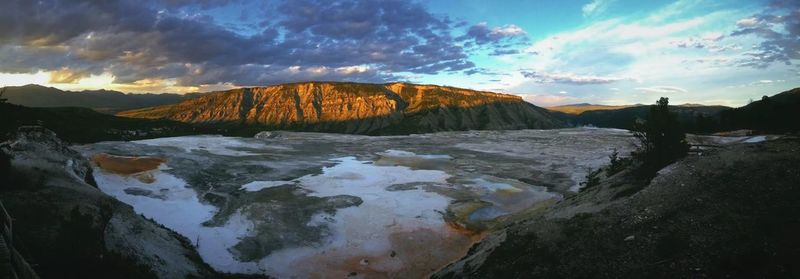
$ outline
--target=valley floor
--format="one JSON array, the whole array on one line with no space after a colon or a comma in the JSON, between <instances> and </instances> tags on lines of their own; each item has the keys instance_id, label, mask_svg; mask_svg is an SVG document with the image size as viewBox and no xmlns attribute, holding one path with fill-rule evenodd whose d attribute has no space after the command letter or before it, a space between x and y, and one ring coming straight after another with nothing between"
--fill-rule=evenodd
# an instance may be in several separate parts
<instances>
[{"instance_id":1,"label":"valley floor","mask_svg":"<svg viewBox=\"0 0 800 279\"><path fill-rule=\"evenodd\" d=\"M213 136L194 136L126 142L107 142L75 147L87 157L95 159L95 178L102 191L134 207L137 212L174 230L192 241L205 261L221 272L266 274L278 277L298 277L363 275L369 277L424 277L466 254L467 250L495 226L515 217L521 212L556 202L577 189L587 173L607 162L607 157L615 148L625 153L633 148L631 136L624 130L580 128L556 130L476 131L381 137L291 132L267 132L255 138L237 138ZM120 172L115 164L127 160L135 167L145 162L165 162L157 168L136 173Z\"/></svg>"},{"instance_id":2,"label":"valley floor","mask_svg":"<svg viewBox=\"0 0 800 279\"><path fill-rule=\"evenodd\" d=\"M68 147L50 131L30 126L0 148L12 156L0 196L15 221L15 244L24 248L23 255L45 278L64 273L76 278L89 274L114 275L123 270L128 278L226 277L269 276L282 278L335 277L398 278L686 278L796 278L800 275L790 259L800 258L800 214L796 202L800 196L800 141L791 137L763 136L729 137L689 136L697 147L691 155L661 170L652 181L643 181L627 169L579 192L586 174L606 165L614 148L624 155L634 149L634 140L626 130L586 128L551 130L475 131L377 137L299 132L264 132L253 138L190 136L126 142L106 142Z\"/></svg>"}]
</instances>

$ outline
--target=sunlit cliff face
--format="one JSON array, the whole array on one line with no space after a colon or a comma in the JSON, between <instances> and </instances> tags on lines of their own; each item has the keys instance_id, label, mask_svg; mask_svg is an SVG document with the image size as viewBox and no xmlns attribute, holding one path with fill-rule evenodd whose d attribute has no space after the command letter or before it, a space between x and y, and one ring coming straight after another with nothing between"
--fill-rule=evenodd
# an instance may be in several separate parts
<instances>
[{"instance_id":1,"label":"sunlit cliff face","mask_svg":"<svg viewBox=\"0 0 800 279\"><path fill-rule=\"evenodd\" d=\"M294 128L311 131L335 131L347 133L374 134L399 133L440 131L445 130L547 128L560 127L560 123L542 110L525 102L518 96L438 86L400 83L381 84L334 83L328 82L306 82L264 87L238 89L215 93L184 101L179 104L125 111L117 115L126 117L158 119L164 118L189 123L228 123L233 124L246 123L278 128ZM409 118L414 119L400 123Z\"/></svg>"}]
</instances>

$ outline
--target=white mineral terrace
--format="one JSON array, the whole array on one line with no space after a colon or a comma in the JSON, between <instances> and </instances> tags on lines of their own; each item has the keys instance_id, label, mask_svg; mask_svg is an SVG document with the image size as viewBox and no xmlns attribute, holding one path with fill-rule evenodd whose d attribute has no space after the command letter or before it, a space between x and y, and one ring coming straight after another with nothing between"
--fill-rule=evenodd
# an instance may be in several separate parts
<instances>
[{"instance_id":1,"label":"white mineral terrace","mask_svg":"<svg viewBox=\"0 0 800 279\"><path fill-rule=\"evenodd\" d=\"M480 238L481 233L453 225L444 218L450 205L459 200L479 201L482 205L469 212L463 219L469 222L491 222L497 218L519 212L545 200L558 200L565 191L575 190L588 172L605 164L614 147L627 154L633 146L631 138L624 130L583 129L459 132L405 136L381 137L282 132L280 136L268 139L198 136L156 139L134 142L107 142L77 147L87 156L102 153L126 156L152 156L166 159L159 169L128 176L95 167L96 180L101 190L130 205L139 213L183 235L194 243L203 259L218 271L240 273L260 273L278 277L344 277L350 275L373 277L421 277L463 256L471 245ZM260 247L237 247L247 237ZM340 197L359 200L358 204L338 204ZM266 248L285 238L290 239L271 250ZM300 228L296 235L279 228ZM307 235L308 239L293 239L298 235ZM139 179L143 174L153 179Z\"/></svg>"}]
</instances>

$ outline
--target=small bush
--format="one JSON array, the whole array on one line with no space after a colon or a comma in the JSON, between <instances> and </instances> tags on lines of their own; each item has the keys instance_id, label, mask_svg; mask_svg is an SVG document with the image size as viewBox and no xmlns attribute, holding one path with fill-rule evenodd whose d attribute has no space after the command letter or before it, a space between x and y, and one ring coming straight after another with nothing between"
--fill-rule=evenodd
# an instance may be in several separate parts
<instances>
[{"instance_id":1,"label":"small bush","mask_svg":"<svg viewBox=\"0 0 800 279\"><path fill-rule=\"evenodd\" d=\"M586 181L580 183L581 186L584 186L579 190L582 191L591 188L600 184L600 175L603 171L602 168L594 171L593 171L587 175L586 176Z\"/></svg>"},{"instance_id":2,"label":"small bush","mask_svg":"<svg viewBox=\"0 0 800 279\"><path fill-rule=\"evenodd\" d=\"M619 152L615 148L612 153L609 157L609 161L610 161L609 165L606 169L606 175L609 177L613 175L618 173L626 168L631 165L633 159L627 158L619 157Z\"/></svg>"}]
</instances>

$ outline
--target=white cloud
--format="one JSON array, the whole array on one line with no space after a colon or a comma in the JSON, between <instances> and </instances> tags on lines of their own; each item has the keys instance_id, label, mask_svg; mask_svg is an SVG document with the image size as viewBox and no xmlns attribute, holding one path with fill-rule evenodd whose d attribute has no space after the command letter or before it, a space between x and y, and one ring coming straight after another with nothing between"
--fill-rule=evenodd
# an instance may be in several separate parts
<instances>
[{"instance_id":1,"label":"white cloud","mask_svg":"<svg viewBox=\"0 0 800 279\"><path fill-rule=\"evenodd\" d=\"M583 17L593 17L601 14L607 10L608 8L615 0L593 0L582 7Z\"/></svg>"},{"instance_id":2,"label":"white cloud","mask_svg":"<svg viewBox=\"0 0 800 279\"><path fill-rule=\"evenodd\" d=\"M362 73L366 72L370 70L370 67L365 65L357 65L359 66L354 66L340 67L335 69L336 72L342 74L347 75L355 73Z\"/></svg>"},{"instance_id":3,"label":"white cloud","mask_svg":"<svg viewBox=\"0 0 800 279\"><path fill-rule=\"evenodd\" d=\"M706 103L713 102L732 104L744 102L760 87L753 86L743 90L726 90L733 80L747 81L782 78L786 80L786 71L800 75L800 71L792 65L773 65L768 69L750 69L735 66L747 48L761 44L761 40L752 36L729 36L737 27L737 20L753 15L754 11L751 6L719 5L706 0L677 0L649 14L611 17L600 20L594 20L579 28L551 34L533 41L523 52L538 54L529 56L519 56L502 62L502 67L509 69L521 69L503 80L510 92L549 92L554 95L563 90L575 98L574 102L604 103L611 95L628 103L651 103L654 93L670 95L678 102ZM587 1L586 12L592 12L598 9L599 1ZM738 24L763 24L747 20L740 20ZM691 88L691 94L679 94L687 91ZM773 83L770 87L780 86Z\"/></svg>"},{"instance_id":4,"label":"white cloud","mask_svg":"<svg viewBox=\"0 0 800 279\"><path fill-rule=\"evenodd\" d=\"M726 36L719 32L710 32L697 37L682 38L672 41L671 44L681 48L687 48L704 49L710 52L715 53L739 50L742 48L737 44L724 44L720 42Z\"/></svg>"},{"instance_id":5,"label":"white cloud","mask_svg":"<svg viewBox=\"0 0 800 279\"><path fill-rule=\"evenodd\" d=\"M523 29L516 25L512 24L508 24L501 27L493 27L490 34L494 36L503 37L511 37L516 36L525 35L526 33Z\"/></svg>"},{"instance_id":6,"label":"white cloud","mask_svg":"<svg viewBox=\"0 0 800 279\"><path fill-rule=\"evenodd\" d=\"M684 93L688 92L687 90L679 87L673 86L655 86L651 87L642 87L634 88L637 90L652 93Z\"/></svg>"},{"instance_id":7,"label":"white cloud","mask_svg":"<svg viewBox=\"0 0 800 279\"><path fill-rule=\"evenodd\" d=\"M678 0L664 7L647 17L647 20L654 22L661 22L674 17L685 13L697 7L703 0Z\"/></svg>"},{"instance_id":8,"label":"white cloud","mask_svg":"<svg viewBox=\"0 0 800 279\"><path fill-rule=\"evenodd\" d=\"M763 79L765 80L761 80L755 81L750 83L749 86L770 85L779 83L783 83L787 81L783 80L775 80Z\"/></svg>"},{"instance_id":9,"label":"white cloud","mask_svg":"<svg viewBox=\"0 0 800 279\"><path fill-rule=\"evenodd\" d=\"M726 36L721 32L710 32L705 34L704 33L701 37L703 40L707 41L716 42L724 38Z\"/></svg>"},{"instance_id":10,"label":"white cloud","mask_svg":"<svg viewBox=\"0 0 800 279\"><path fill-rule=\"evenodd\" d=\"M508 87L513 91L522 92L533 90L557 92L563 89L552 85L559 81L586 85L587 89L569 89L571 95L588 98L589 94L600 92L596 85L620 83L616 88L626 88L634 83L678 84L693 88L710 86L709 80L718 80L740 70L732 66L740 46L753 44L725 35L735 28L735 20L753 12L749 10L714 10L691 17L686 17L687 12L679 13L680 9L671 10L666 8L644 17L620 17L597 21L581 28L554 34L532 43L525 51L539 53L524 59L510 66L519 69L532 69L538 74L530 78L523 78ZM636 98L648 98L646 93L637 95L630 94L625 96L637 102ZM692 1L682 1L682 5L669 5L676 7L693 7ZM689 47L698 41L702 48L688 47L675 47L682 42ZM556 76L541 74L556 72ZM642 87L642 85L634 85L629 88ZM585 76L589 79L573 79Z\"/></svg>"},{"instance_id":11,"label":"white cloud","mask_svg":"<svg viewBox=\"0 0 800 279\"><path fill-rule=\"evenodd\" d=\"M599 21L581 29L559 33L545 38L536 42L524 51L539 53L536 57L530 59L530 65L524 65L520 68L537 68L551 71L602 72L607 69L571 69L577 66L582 68L587 62L599 62L605 57L614 56L618 57L627 56L634 60L645 60L662 55L664 51L670 51L681 40L685 40L687 34L693 33L698 29L708 24L724 18L729 15L719 12L699 17L686 19L664 24L659 22L639 21L631 21L620 18ZM611 62L617 70L623 70L626 65L621 63ZM571 59L576 55L594 56L592 59ZM716 39L722 34L706 34L707 39Z\"/></svg>"},{"instance_id":12,"label":"white cloud","mask_svg":"<svg viewBox=\"0 0 800 279\"><path fill-rule=\"evenodd\" d=\"M777 86L786 82L786 80L780 79L776 80L770 79L760 79L762 80L758 80L747 83L736 85L727 86L726 88L741 88L756 87L760 87Z\"/></svg>"},{"instance_id":13,"label":"white cloud","mask_svg":"<svg viewBox=\"0 0 800 279\"><path fill-rule=\"evenodd\" d=\"M516 94L522 96L524 100L538 106L545 107L567 104L576 98L570 96L564 95L556 95L543 93L541 94Z\"/></svg>"},{"instance_id":14,"label":"white cloud","mask_svg":"<svg viewBox=\"0 0 800 279\"><path fill-rule=\"evenodd\" d=\"M726 63L731 62L733 58L721 56L719 57L703 57L695 59L694 62L701 63L707 63L715 65L726 65Z\"/></svg>"},{"instance_id":15,"label":"white cloud","mask_svg":"<svg viewBox=\"0 0 800 279\"><path fill-rule=\"evenodd\" d=\"M538 83L555 83L579 85L596 84L605 84L629 80L634 80L633 78L608 76L586 75L579 75L571 73L553 73L530 71L523 71L522 75Z\"/></svg>"},{"instance_id":16,"label":"white cloud","mask_svg":"<svg viewBox=\"0 0 800 279\"><path fill-rule=\"evenodd\" d=\"M737 21L736 24L737 26L742 27L753 27L759 24L759 20L753 17L749 17L751 18L745 18Z\"/></svg>"}]
</instances>

